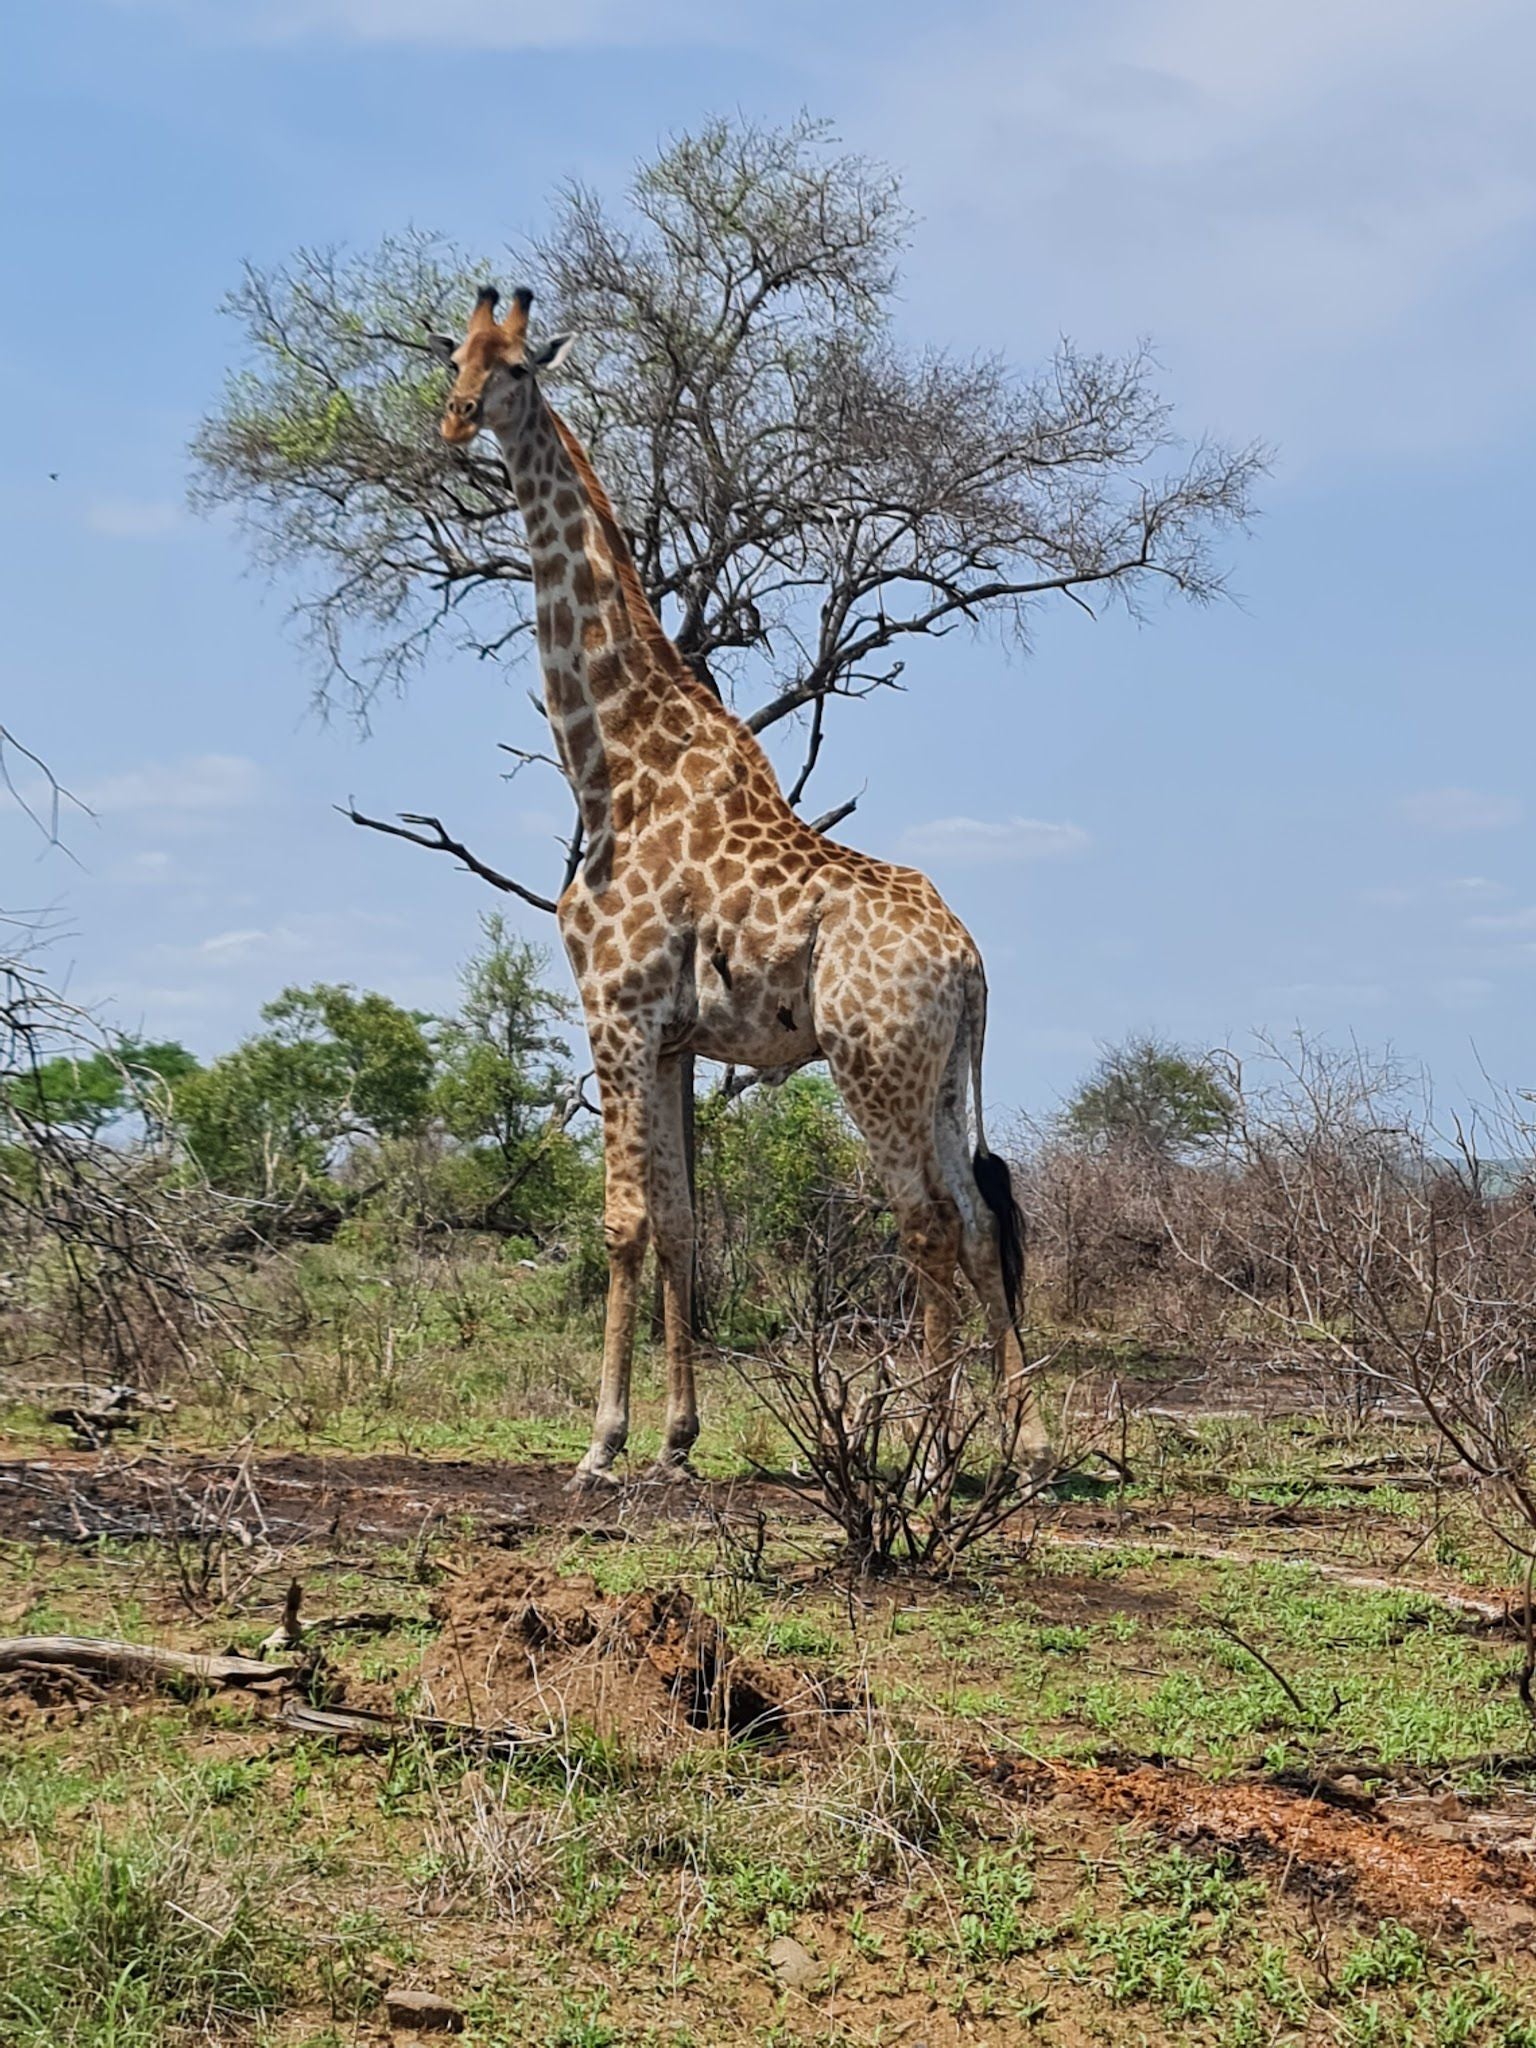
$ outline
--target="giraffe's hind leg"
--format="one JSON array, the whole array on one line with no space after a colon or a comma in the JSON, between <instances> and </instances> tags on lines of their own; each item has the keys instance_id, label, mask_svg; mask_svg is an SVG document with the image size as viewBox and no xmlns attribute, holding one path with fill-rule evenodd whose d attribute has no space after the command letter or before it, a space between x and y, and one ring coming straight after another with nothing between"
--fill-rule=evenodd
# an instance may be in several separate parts
<instances>
[{"instance_id":1,"label":"giraffe's hind leg","mask_svg":"<svg viewBox=\"0 0 1536 2048\"><path fill-rule=\"evenodd\" d=\"M997 1224L980 1194L975 1178L966 1096L969 1062L969 1027L962 1022L942 1078L935 1115L936 1143L945 1182L955 1201L961 1220L960 1261L985 1313L993 1350L995 1382L1005 1398L1004 1433L1010 1461L1034 1482L1046 1478L1054 1466L1053 1453L1004 1283Z\"/></svg>"},{"instance_id":2,"label":"giraffe's hind leg","mask_svg":"<svg viewBox=\"0 0 1536 2048\"><path fill-rule=\"evenodd\" d=\"M962 1246L962 1213L947 1184L935 1142L935 1072L918 1034L873 1052L862 1030L844 1036L831 1026L822 1027L822 1045L846 1106L868 1145L872 1163L893 1211L903 1252L916 1274L923 1322L923 1383L935 1465L941 1465L952 1425L958 1357L956 1277Z\"/></svg>"}]
</instances>

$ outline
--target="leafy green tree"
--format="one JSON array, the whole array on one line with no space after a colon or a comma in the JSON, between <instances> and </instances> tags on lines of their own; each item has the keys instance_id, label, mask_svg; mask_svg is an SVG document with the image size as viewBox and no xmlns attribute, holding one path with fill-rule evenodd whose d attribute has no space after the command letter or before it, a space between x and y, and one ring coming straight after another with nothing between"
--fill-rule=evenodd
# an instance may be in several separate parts
<instances>
[{"instance_id":1,"label":"leafy green tree","mask_svg":"<svg viewBox=\"0 0 1536 2048\"><path fill-rule=\"evenodd\" d=\"M287 1200L330 1176L346 1146L357 1141L407 1135L423 1128L429 1115L435 1060L426 1018L374 992L358 993L342 985L321 984L309 989L290 988L262 1009L263 1020L272 1028L252 1037L176 1087L176 1123L190 1151L215 1186L267 1200Z\"/></svg>"},{"instance_id":2,"label":"leafy green tree","mask_svg":"<svg viewBox=\"0 0 1536 2048\"><path fill-rule=\"evenodd\" d=\"M492 913L482 918L483 946L462 971L463 999L457 1016L442 1023L438 1041L439 1069L432 1102L446 1132L466 1149L465 1193L483 1221L537 1235L566 1212L587 1178L586 1153L565 1128L577 1102L563 1028L575 1018L572 1001L544 984L550 961L545 951L510 934L501 915Z\"/></svg>"},{"instance_id":3,"label":"leafy green tree","mask_svg":"<svg viewBox=\"0 0 1536 2048\"><path fill-rule=\"evenodd\" d=\"M34 1119L93 1140L122 1118L137 1112L156 1124L162 1121L165 1100L174 1087L199 1068L196 1058L177 1042L125 1039L84 1056L60 1055L10 1079L6 1092L11 1102Z\"/></svg>"},{"instance_id":4,"label":"leafy green tree","mask_svg":"<svg viewBox=\"0 0 1536 2048\"><path fill-rule=\"evenodd\" d=\"M483 949L471 958L462 973L463 999L458 1016L444 1023L439 1041L441 1071L435 1088L435 1104L449 1133L463 1141L494 1144L509 1170L517 1166L531 1137L546 1123L550 1109L567 1094L571 1082L568 1049L559 1028L574 1021L574 1004L543 984L550 958L544 950L510 935L499 912L482 917Z\"/></svg>"},{"instance_id":5,"label":"leafy green tree","mask_svg":"<svg viewBox=\"0 0 1536 2048\"><path fill-rule=\"evenodd\" d=\"M697 1202L702 1293L713 1332L726 1343L750 1345L772 1335L782 1322L785 1283L794 1272L803 1280L826 1252L852 1275L868 1255L873 1211L862 1201L834 1214L833 1197L858 1189L865 1161L864 1145L844 1111L835 1086L824 1072L801 1072L776 1089L756 1089L729 1101L722 1092L699 1100L697 1122Z\"/></svg>"},{"instance_id":6,"label":"leafy green tree","mask_svg":"<svg viewBox=\"0 0 1536 2048\"><path fill-rule=\"evenodd\" d=\"M785 1258L796 1255L818 1224L828 1193L856 1182L864 1156L862 1142L843 1109L835 1085L824 1072L802 1072L775 1089L761 1089L729 1102L719 1093L700 1102L698 1121L698 1176L700 1200L738 1220L761 1249Z\"/></svg>"},{"instance_id":7,"label":"leafy green tree","mask_svg":"<svg viewBox=\"0 0 1536 2048\"><path fill-rule=\"evenodd\" d=\"M288 988L261 1012L282 1044L315 1049L321 1055L336 1104L339 1136L404 1136L420 1129L429 1113L436 1058L428 1029L433 1020L423 1012L407 1011L379 992L357 993L346 985L318 984L308 989Z\"/></svg>"},{"instance_id":8,"label":"leafy green tree","mask_svg":"<svg viewBox=\"0 0 1536 2048\"><path fill-rule=\"evenodd\" d=\"M12 1080L6 1094L17 1109L43 1123L93 1137L123 1113L127 1097L127 1079L119 1063L105 1051L82 1057L59 1056Z\"/></svg>"},{"instance_id":9,"label":"leafy green tree","mask_svg":"<svg viewBox=\"0 0 1536 2048\"><path fill-rule=\"evenodd\" d=\"M1092 1074L1068 1104L1063 1120L1070 1133L1093 1144L1126 1146L1168 1162L1198 1151L1228 1131L1236 1107L1234 1099L1213 1073L1208 1062L1173 1043L1142 1035L1105 1050Z\"/></svg>"}]
</instances>

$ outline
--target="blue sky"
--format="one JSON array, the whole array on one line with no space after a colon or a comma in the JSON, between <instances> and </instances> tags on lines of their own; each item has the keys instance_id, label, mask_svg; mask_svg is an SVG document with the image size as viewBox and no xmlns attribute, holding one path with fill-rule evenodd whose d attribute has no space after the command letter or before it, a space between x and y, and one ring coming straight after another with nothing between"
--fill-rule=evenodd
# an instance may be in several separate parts
<instances>
[{"instance_id":1,"label":"blue sky","mask_svg":"<svg viewBox=\"0 0 1536 2048\"><path fill-rule=\"evenodd\" d=\"M1520 0L1127 0L1129 4L874 6L524 5L512 0L35 0L10 15L0 109L6 187L2 367L13 405L0 484L6 643L1 715L97 813L70 826L71 861L0 811L4 903L53 913L57 971L122 1023L214 1052L254 1024L260 1002L289 981L348 979L441 1007L491 897L445 861L356 832L330 806L436 810L486 857L536 880L552 876L551 792L499 780L496 741L530 737L526 674L443 658L364 737L310 714L311 671L284 623L285 593L252 574L233 526L185 510L186 443L239 349L217 306L242 263L418 224L490 252L541 222L549 187L576 174L612 192L664 134L721 110L778 121L806 107L902 171L919 220L899 320L911 340L1000 347L1028 369L1066 332L1088 348L1153 338L1184 427L1277 445L1260 525L1234 548L1235 603L1090 622L1070 607L1041 615L1029 661L951 639L910 663L907 694L838 718L823 793L867 789L847 837L927 867L984 944L994 988L988 1094L1046 1109L1109 1039L1150 1027L1208 1046L1298 1024L1422 1061L1453 1105L1498 1079L1536 1086L1529 1022L1536 985L1536 710L1526 595L1536 434L1536 146L1528 113L1536 18Z\"/></svg>"}]
</instances>

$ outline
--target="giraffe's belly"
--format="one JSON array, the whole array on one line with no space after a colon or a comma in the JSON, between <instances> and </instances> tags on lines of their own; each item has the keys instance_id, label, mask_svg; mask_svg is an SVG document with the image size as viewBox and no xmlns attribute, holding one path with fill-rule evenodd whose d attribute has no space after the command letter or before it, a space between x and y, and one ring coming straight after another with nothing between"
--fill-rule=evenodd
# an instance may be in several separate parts
<instances>
[{"instance_id":1,"label":"giraffe's belly","mask_svg":"<svg viewBox=\"0 0 1536 2048\"><path fill-rule=\"evenodd\" d=\"M717 945L699 948L695 964L695 1010L686 1046L701 1056L732 1064L761 1068L795 1064L817 1056L818 1044L809 992L809 952L801 948L781 958L746 964Z\"/></svg>"}]
</instances>

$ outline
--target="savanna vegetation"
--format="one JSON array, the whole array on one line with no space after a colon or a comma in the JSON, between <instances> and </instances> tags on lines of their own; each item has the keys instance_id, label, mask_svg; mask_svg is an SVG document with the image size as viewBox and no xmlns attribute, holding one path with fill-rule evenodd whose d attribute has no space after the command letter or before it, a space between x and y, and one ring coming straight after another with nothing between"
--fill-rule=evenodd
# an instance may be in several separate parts
<instances>
[{"instance_id":1,"label":"savanna vegetation","mask_svg":"<svg viewBox=\"0 0 1536 2048\"><path fill-rule=\"evenodd\" d=\"M1533 2048L1536 1143L1523 1097L1447 1134L1411 1075L1303 1041L1217 1054L1147 1038L1109 1049L1058 1112L1017 1124L1010 1147L1031 1238L1024 1334L1060 1457L1048 1487L1019 1475L973 1327L939 1414L917 1372L912 1289L861 1145L822 1076L701 1075L694 1118L705 1420L693 1483L573 1500L560 1484L585 1441L601 1347L600 1158L576 1022L541 953L491 915L448 1015L333 982L276 990L247 1038L213 1056L115 1035L62 999L20 933L0 972L0 2032L18 2048L329 2047L451 2025L477 2048L712 2048L721 2043L1201 2042L1212 2048ZM895 182L803 125L783 134L719 124L670 146L639 174L628 215L572 190L524 262L552 312L588 334L568 402L632 528L642 580L697 671L795 754L786 782L800 803L842 704L889 688L915 643L968 618L1023 639L1039 602L1217 593L1220 538L1246 516L1260 458L1205 442L1178 457L1149 356L1060 354L1039 377L898 344L889 317L906 219ZM442 386L423 342L484 275L480 257L413 236L355 260L309 251L236 293L250 351L198 440L201 489L242 512L264 556L297 575L326 693L365 713L440 644L511 660L527 642L527 570L495 463L446 464L431 429ZM472 855L434 818L395 829L536 906L549 898ZM641 1425L657 1411L657 1347L641 1336Z\"/></svg>"},{"instance_id":2,"label":"savanna vegetation","mask_svg":"<svg viewBox=\"0 0 1536 2048\"><path fill-rule=\"evenodd\" d=\"M69 1053L14 1037L5 1088L6 1458L0 1465L0 1702L6 1715L0 1997L6 2039L106 2048L194 2039L339 2045L407 2024L401 1992L430 1992L479 2043L1044 2040L1528 2044L1532 2040L1528 1660L1518 1613L1528 1546L1530 1196L1508 1124L1498 1171L1437 1146L1401 1078L1303 1045L1243 1071L1161 1043L1111 1049L1057 1118L1016 1138L1034 1245L1028 1328L1066 1465L1052 1489L968 1525L989 1484L986 1440L972 1437L940 1544L895 1427L875 1459L897 1513L881 1559L860 1551L802 1434L829 1394L911 1347L909 1292L857 1139L817 1076L701 1100L698 1179L713 1356L697 1492L637 1489L594 1510L557 1490L582 1441L600 1340L599 1162L565 1015L537 955L491 919L448 1018L334 985L280 992L249 1039L213 1060L83 1035ZM213 1687L28 1661L26 1644L63 1635L244 1653L256 1675ZM150 1233L109 1240L46 1197L56 1171ZM101 1300L113 1296L138 1348L104 1352ZM787 1372L821 1404L784 1411ZM143 1400L98 1405L122 1376Z\"/></svg>"}]
</instances>

